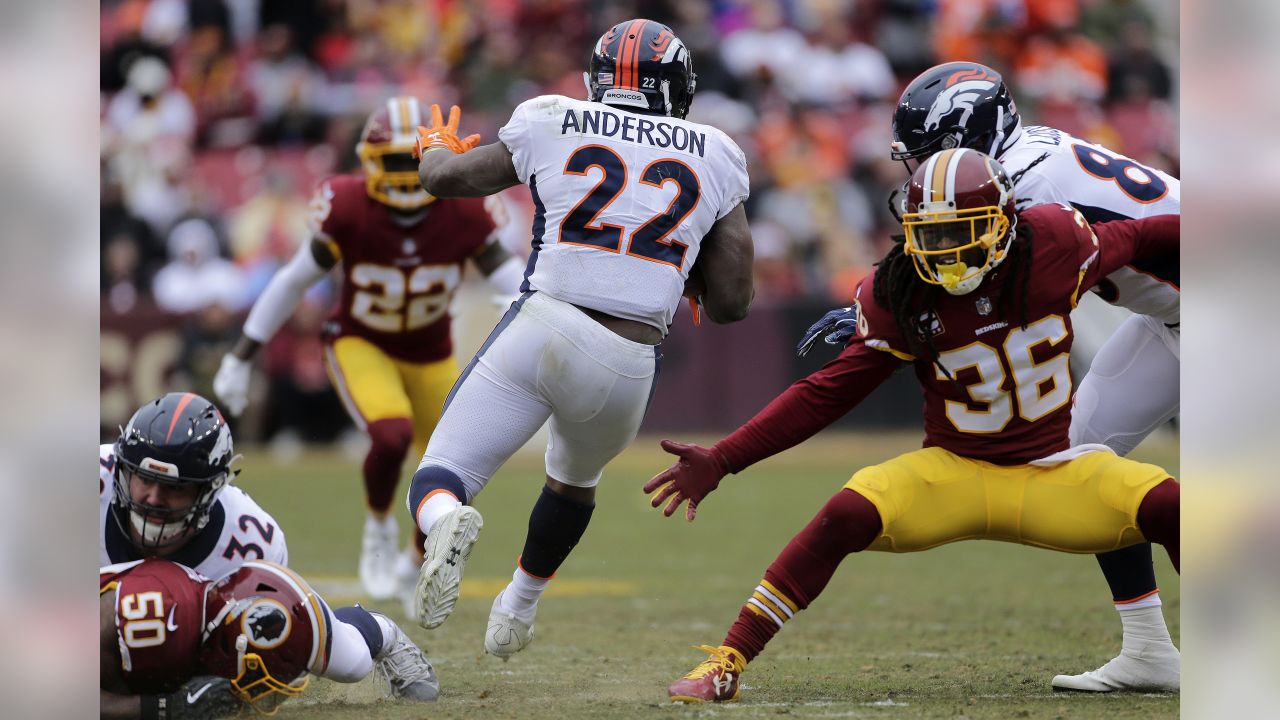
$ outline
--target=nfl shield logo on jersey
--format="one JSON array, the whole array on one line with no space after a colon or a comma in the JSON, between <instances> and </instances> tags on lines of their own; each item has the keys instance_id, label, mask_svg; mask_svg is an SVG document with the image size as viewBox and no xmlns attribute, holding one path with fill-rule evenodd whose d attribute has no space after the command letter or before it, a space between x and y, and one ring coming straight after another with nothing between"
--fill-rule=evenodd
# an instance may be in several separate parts
<instances>
[{"instance_id":1,"label":"nfl shield logo on jersey","mask_svg":"<svg viewBox=\"0 0 1280 720\"><path fill-rule=\"evenodd\" d=\"M979 315L986 316L992 312L993 307L991 302L988 297L983 296L978 298L975 303L976 309Z\"/></svg>"}]
</instances>

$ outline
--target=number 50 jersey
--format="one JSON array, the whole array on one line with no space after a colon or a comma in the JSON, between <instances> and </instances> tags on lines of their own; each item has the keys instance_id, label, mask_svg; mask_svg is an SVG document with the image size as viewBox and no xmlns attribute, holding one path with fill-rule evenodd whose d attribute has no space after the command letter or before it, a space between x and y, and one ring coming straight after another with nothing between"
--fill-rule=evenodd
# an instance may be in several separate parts
<instances>
[{"instance_id":1,"label":"number 50 jersey","mask_svg":"<svg viewBox=\"0 0 1280 720\"><path fill-rule=\"evenodd\" d=\"M498 136L511 153L519 179L530 186L535 207L531 256L522 290L536 290L560 300L620 317L644 322L666 333L682 295L684 283L699 253L701 241L713 224L745 200L749 192L745 156L733 141L716 128L671 117L636 113L598 103L550 95L532 99L518 106Z\"/></svg>"}]
</instances>

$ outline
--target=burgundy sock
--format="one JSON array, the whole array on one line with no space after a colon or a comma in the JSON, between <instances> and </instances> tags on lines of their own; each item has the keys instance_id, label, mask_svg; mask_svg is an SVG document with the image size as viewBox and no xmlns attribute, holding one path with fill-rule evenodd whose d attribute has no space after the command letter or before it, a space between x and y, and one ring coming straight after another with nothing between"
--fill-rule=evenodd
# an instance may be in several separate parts
<instances>
[{"instance_id":1,"label":"burgundy sock","mask_svg":"<svg viewBox=\"0 0 1280 720\"><path fill-rule=\"evenodd\" d=\"M1176 570L1180 573L1180 485L1170 477L1150 490L1141 502L1137 514L1138 528L1148 540L1164 546Z\"/></svg>"},{"instance_id":2,"label":"burgundy sock","mask_svg":"<svg viewBox=\"0 0 1280 720\"><path fill-rule=\"evenodd\" d=\"M367 424L367 430L372 443L363 464L363 475L367 503L372 510L385 512L390 509L403 463L413 436L412 422L406 418L388 418Z\"/></svg>"},{"instance_id":3,"label":"burgundy sock","mask_svg":"<svg viewBox=\"0 0 1280 720\"><path fill-rule=\"evenodd\" d=\"M749 662L760 653L768 642L795 613L807 607L823 590L846 555L866 549L880 533L881 524L878 512L872 503L856 492L843 489L830 499L808 525L792 539L766 571L763 580L745 605L722 643L739 650Z\"/></svg>"}]
</instances>

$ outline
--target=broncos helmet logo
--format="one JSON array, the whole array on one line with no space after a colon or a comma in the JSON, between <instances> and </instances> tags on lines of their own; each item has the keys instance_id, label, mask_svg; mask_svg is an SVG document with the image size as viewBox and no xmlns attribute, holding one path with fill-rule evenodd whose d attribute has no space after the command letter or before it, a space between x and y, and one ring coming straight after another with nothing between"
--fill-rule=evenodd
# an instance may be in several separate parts
<instances>
[{"instance_id":1,"label":"broncos helmet logo","mask_svg":"<svg viewBox=\"0 0 1280 720\"><path fill-rule=\"evenodd\" d=\"M983 92L992 90L997 86L993 81L976 79L962 81L948 87L937 95L924 122L924 130L931 131L939 128L942 120L955 110L963 110L957 123L961 127L965 127L973 111L975 103L981 96Z\"/></svg>"}]
</instances>

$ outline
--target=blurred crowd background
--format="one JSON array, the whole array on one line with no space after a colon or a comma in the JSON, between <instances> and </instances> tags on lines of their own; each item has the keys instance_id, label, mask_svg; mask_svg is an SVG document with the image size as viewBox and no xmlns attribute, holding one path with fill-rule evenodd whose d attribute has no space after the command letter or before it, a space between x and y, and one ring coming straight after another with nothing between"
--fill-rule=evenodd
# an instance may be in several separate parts
<instances>
[{"instance_id":1,"label":"blurred crowd background","mask_svg":"<svg viewBox=\"0 0 1280 720\"><path fill-rule=\"evenodd\" d=\"M244 314L274 272L307 237L306 206L315 183L328 174L358 171L353 146L368 113L395 93L463 108L462 128L491 142L515 105L538 94L584 95L582 76L594 39L614 22L642 15L669 24L692 51L699 87L689 118L724 129L747 153L753 186L747 210L756 244L757 313L802 321L823 307L845 303L897 230L885 200L907 173L887 156L892 111L902 87L916 74L939 61L975 60L994 66L1010 82L1025 124L1050 124L1178 175L1177 74L1178 4L1154 0L654 0L646 1L514 0L103 0L101 7L101 249L103 426L112 428L139 403L174 385L206 392L221 355L236 337ZM332 283L321 283L263 358L267 413L250 431L258 439L289 431L309 440L330 440L346 426L342 411L328 388L318 334L335 293ZM503 240L513 251L527 256L532 203L521 186L503 194L511 219ZM780 331L777 352L788 353L792 339Z\"/></svg>"}]
</instances>

